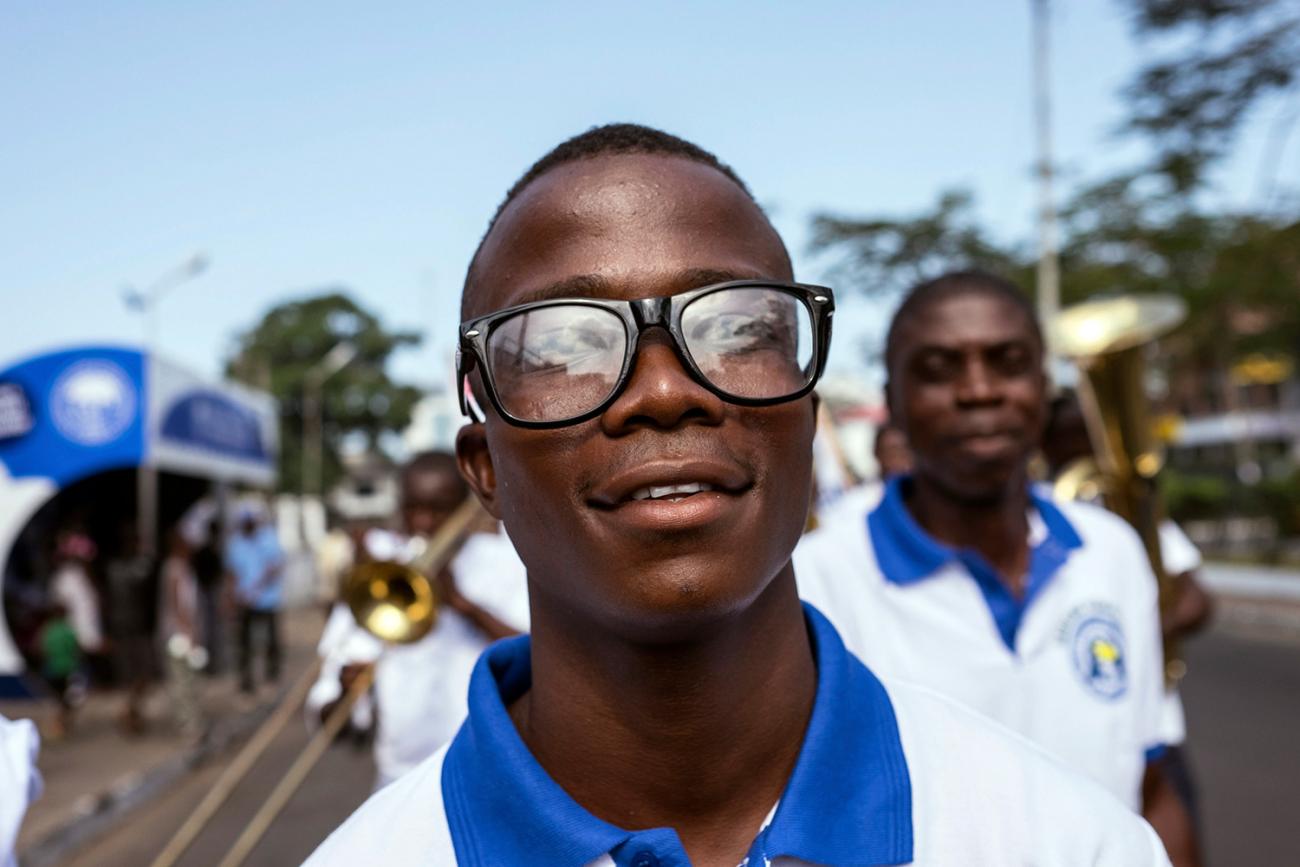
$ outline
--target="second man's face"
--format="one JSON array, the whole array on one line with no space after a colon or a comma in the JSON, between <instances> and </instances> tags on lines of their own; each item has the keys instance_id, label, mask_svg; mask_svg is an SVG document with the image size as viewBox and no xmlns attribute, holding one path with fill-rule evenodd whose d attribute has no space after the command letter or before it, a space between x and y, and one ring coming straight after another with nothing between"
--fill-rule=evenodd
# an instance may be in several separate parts
<instances>
[{"instance_id":1,"label":"second man's face","mask_svg":"<svg viewBox=\"0 0 1300 867\"><path fill-rule=\"evenodd\" d=\"M999 497L1010 483L1022 475L1028 460L1038 445L1044 421L1046 384L1041 343L1026 312L1009 300L975 291L936 300L922 307L902 327L898 349L890 371L890 400L893 417L901 424L912 450L916 474L934 483L956 498L978 500Z\"/></svg>"},{"instance_id":2,"label":"second man's face","mask_svg":"<svg viewBox=\"0 0 1300 867\"><path fill-rule=\"evenodd\" d=\"M623 636L651 642L689 637L695 629L748 606L786 565L801 531L809 496L814 415L810 397L762 409L729 404L690 378L663 330L644 333L631 375L622 393L595 419L544 431L513 427L491 414L484 427L460 439L460 454L529 568L532 592L550 597L554 610L580 611L579 621L599 623ZM667 296L728 279L791 279L785 248L755 204L734 183L712 168L682 158L618 154L559 166L535 181L507 208L479 254L472 305L475 315L554 295L632 299ZM711 489L660 497L657 489L700 484Z\"/></svg>"}]
</instances>

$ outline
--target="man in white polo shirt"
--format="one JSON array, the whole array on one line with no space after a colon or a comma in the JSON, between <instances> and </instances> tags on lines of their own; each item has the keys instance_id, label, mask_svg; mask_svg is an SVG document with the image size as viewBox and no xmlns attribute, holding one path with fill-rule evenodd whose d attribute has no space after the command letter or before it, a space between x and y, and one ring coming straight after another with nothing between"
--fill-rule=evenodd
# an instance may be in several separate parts
<instances>
[{"instance_id":1,"label":"man in white polo shirt","mask_svg":"<svg viewBox=\"0 0 1300 867\"><path fill-rule=\"evenodd\" d=\"M510 191L471 264L463 297L460 372L482 410L457 438L462 470L489 512L502 518L528 570L532 635L495 644L480 660L471 681L468 720L449 747L376 795L316 852L310 865L466 865L470 867L640 867L915 864L1155 865L1168 863L1151 829L1099 787L1068 771L1013 734L926 690L884 685L847 651L826 619L798 600L790 556L805 524L817 406L810 392L825 362L833 300L829 289L793 283L786 248L741 181L715 157L686 141L646 127L613 124L568 140L538 162Z\"/></svg>"},{"instance_id":2,"label":"man in white polo shirt","mask_svg":"<svg viewBox=\"0 0 1300 867\"><path fill-rule=\"evenodd\" d=\"M527 630L527 593L523 566L504 534L474 533L468 538L439 581L440 613L434 628L416 643L390 646L360 626L344 603L336 603L320 639L321 671L304 704L310 726L328 717L363 665L377 662L372 696L366 696L354 706L350 722L359 730L375 729L376 789L387 785L439 749L456 733L466 714L466 694L473 665L490 642ZM399 479L401 522L405 535L374 529L363 536L364 549L355 558L408 562L420 554L425 544L466 497L468 489L450 452L427 451L414 455L402 468Z\"/></svg>"},{"instance_id":3,"label":"man in white polo shirt","mask_svg":"<svg viewBox=\"0 0 1300 867\"><path fill-rule=\"evenodd\" d=\"M830 615L850 649L875 671L933 688L1014 729L1097 781L1173 836L1180 852L1187 819L1176 794L1155 763L1173 732L1162 729L1163 674L1155 582L1139 538L1119 517L1091 505L1054 503L1030 484L1027 466L1039 443L1046 408L1042 337L1030 304L1017 287L991 274L961 271L920 285L903 301L888 333L886 355L890 417L906 434L915 461L912 474L889 480L879 501L859 513L839 512L799 546L795 559L802 595Z\"/></svg>"}]
</instances>

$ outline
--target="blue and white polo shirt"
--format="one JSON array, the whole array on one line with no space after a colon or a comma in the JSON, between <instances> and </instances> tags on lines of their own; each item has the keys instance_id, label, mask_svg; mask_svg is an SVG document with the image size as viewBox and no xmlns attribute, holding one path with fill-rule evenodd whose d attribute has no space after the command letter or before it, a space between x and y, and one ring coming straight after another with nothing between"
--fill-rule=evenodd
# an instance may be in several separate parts
<instances>
[{"instance_id":1,"label":"blue and white polo shirt","mask_svg":"<svg viewBox=\"0 0 1300 867\"><path fill-rule=\"evenodd\" d=\"M1138 535L1120 518L1096 506L1055 502L1031 488L1029 572L1023 597L1017 600L978 552L950 548L929 536L912 517L903 501L904 479L887 483L878 503L836 513L802 541L793 556L801 595L829 614L850 650L880 675L932 688L1013 729L1103 785L1131 807L1138 810L1144 766L1168 744L1183 740L1182 723L1171 724L1163 708L1163 663L1155 581Z\"/></svg>"},{"instance_id":2,"label":"blue and white polo shirt","mask_svg":"<svg viewBox=\"0 0 1300 867\"><path fill-rule=\"evenodd\" d=\"M926 689L885 686L846 650L830 623L810 606L805 609L819 674L814 707L796 766L767 823L757 832L744 865L813 866L1032 864L1042 867L1103 864L1168 865L1163 848L1148 825L1099 787L1069 771L1023 739ZM595 818L555 783L529 752L508 716L507 707L531 686L530 638L520 637L493 645L479 661L470 688L468 719L452 744L370 799L315 852L308 867L346 867L378 862L392 867L688 867L690 861L672 828L624 829Z\"/></svg>"}]
</instances>

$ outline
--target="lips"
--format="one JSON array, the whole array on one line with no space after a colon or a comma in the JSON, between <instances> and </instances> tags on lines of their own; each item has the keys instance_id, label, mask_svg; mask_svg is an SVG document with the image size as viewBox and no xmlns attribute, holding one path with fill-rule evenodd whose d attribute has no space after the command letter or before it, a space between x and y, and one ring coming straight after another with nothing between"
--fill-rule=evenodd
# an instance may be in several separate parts
<instances>
[{"instance_id":1,"label":"lips","mask_svg":"<svg viewBox=\"0 0 1300 867\"><path fill-rule=\"evenodd\" d=\"M743 496L753 485L750 474L736 463L709 460L661 461L643 465L622 473L617 473L590 496L588 502L596 512L627 531L655 535L699 530L735 516L737 507L748 501Z\"/></svg>"},{"instance_id":2,"label":"lips","mask_svg":"<svg viewBox=\"0 0 1300 867\"><path fill-rule=\"evenodd\" d=\"M736 495L748 489L752 483L749 473L734 462L711 459L680 459L645 463L625 471L616 473L592 492L588 499L590 504L598 508L613 509L630 503L671 501L709 494Z\"/></svg>"},{"instance_id":3,"label":"lips","mask_svg":"<svg viewBox=\"0 0 1300 867\"><path fill-rule=\"evenodd\" d=\"M960 449L982 457L993 457L1019 449L1020 439L1016 432L1005 430L991 430L970 432L955 437L955 442Z\"/></svg>"}]
</instances>

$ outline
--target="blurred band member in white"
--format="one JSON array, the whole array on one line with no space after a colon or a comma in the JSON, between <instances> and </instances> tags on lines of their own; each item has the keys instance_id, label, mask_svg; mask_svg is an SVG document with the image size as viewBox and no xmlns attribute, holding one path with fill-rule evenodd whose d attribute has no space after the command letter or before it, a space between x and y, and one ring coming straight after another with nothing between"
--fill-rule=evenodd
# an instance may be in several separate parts
<instances>
[{"instance_id":1,"label":"blurred band member in white","mask_svg":"<svg viewBox=\"0 0 1300 867\"><path fill-rule=\"evenodd\" d=\"M1203 631L1212 617L1212 601L1200 584L1197 577L1203 563L1201 552L1174 521L1166 518L1159 527L1159 544L1163 568L1173 583L1172 602L1160 611L1161 628L1164 639L1183 640ZM1049 481L1055 482L1075 461L1093 458L1094 452L1078 397L1075 393L1064 393L1052 399L1041 450L1047 465ZM1195 782L1183 746L1171 734L1185 730L1184 707L1175 686L1166 690L1162 713L1163 724L1169 744L1162 761L1166 775L1177 791L1193 821L1198 820L1198 801Z\"/></svg>"},{"instance_id":2,"label":"blurred band member in white","mask_svg":"<svg viewBox=\"0 0 1300 867\"><path fill-rule=\"evenodd\" d=\"M437 624L427 636L410 645L387 645L357 625L350 611L341 603L334 607L317 649L323 660L321 674L306 701L309 725L325 720L365 664L377 664L372 697L363 698L353 710L351 724L361 730L375 726L376 789L383 787L439 749L456 733L467 711L466 697L471 671L481 651L493 641L528 630L528 606L525 571L506 535L492 532L471 534L448 568L437 576L440 607ZM395 560L407 563L419 554L430 537L465 499L467 489L452 454L426 451L413 457L401 470L400 486L402 535L376 530L368 532L355 560Z\"/></svg>"},{"instance_id":3,"label":"blurred band member in white","mask_svg":"<svg viewBox=\"0 0 1300 867\"><path fill-rule=\"evenodd\" d=\"M17 867L15 847L20 827L28 805L40 795L42 784L36 763L39 747L39 737L35 726L30 719L10 721L0 714L0 867Z\"/></svg>"}]
</instances>

